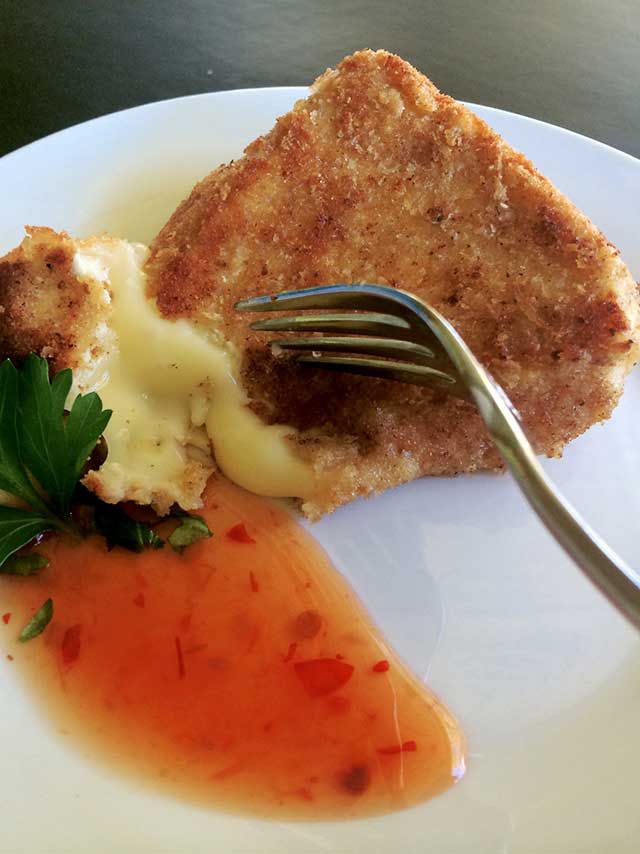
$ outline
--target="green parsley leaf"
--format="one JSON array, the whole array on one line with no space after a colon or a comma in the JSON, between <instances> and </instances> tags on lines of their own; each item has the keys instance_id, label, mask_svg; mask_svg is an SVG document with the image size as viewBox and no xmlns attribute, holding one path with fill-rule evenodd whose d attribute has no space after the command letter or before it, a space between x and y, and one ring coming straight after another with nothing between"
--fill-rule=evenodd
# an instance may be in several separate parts
<instances>
[{"instance_id":1,"label":"green parsley leaf","mask_svg":"<svg viewBox=\"0 0 640 854\"><path fill-rule=\"evenodd\" d=\"M21 642L26 642L36 637L41 634L52 619L54 609L52 600L50 597L33 615L21 631L18 640Z\"/></svg>"},{"instance_id":2,"label":"green parsley leaf","mask_svg":"<svg viewBox=\"0 0 640 854\"><path fill-rule=\"evenodd\" d=\"M212 533L203 517L195 514L180 516L180 524L171 534L168 538L169 543L175 551L180 553L188 546L201 539L211 537Z\"/></svg>"},{"instance_id":3,"label":"green parsley leaf","mask_svg":"<svg viewBox=\"0 0 640 854\"><path fill-rule=\"evenodd\" d=\"M0 570L5 561L18 550L40 534L52 529L54 525L49 517L18 508L0 506Z\"/></svg>"},{"instance_id":4,"label":"green parsley leaf","mask_svg":"<svg viewBox=\"0 0 640 854\"><path fill-rule=\"evenodd\" d=\"M65 461L65 442L64 405L72 380L71 370L59 372L50 385L48 363L32 353L27 356L20 373L19 403L21 412L20 433L20 449L22 461L60 510L60 500L65 490L66 474L63 470Z\"/></svg>"},{"instance_id":5,"label":"green parsley leaf","mask_svg":"<svg viewBox=\"0 0 640 854\"><path fill-rule=\"evenodd\" d=\"M17 370L10 360L5 360L0 366L0 489L26 502L35 509L46 511L46 506L34 487L27 471L23 468L20 458L18 435L18 398L19 376Z\"/></svg>"},{"instance_id":6,"label":"green parsley leaf","mask_svg":"<svg viewBox=\"0 0 640 854\"><path fill-rule=\"evenodd\" d=\"M7 574L23 576L28 576L36 574L42 569L49 565L49 560L46 556L39 554L31 553L24 555L14 555L7 559L5 563L0 566L0 574Z\"/></svg>"},{"instance_id":7,"label":"green parsley leaf","mask_svg":"<svg viewBox=\"0 0 640 854\"><path fill-rule=\"evenodd\" d=\"M118 546L136 552L141 552L146 549L158 549L164 547L164 542L147 523L136 521L126 514L119 506L96 502L94 510L94 518L96 529L106 538L109 549Z\"/></svg>"},{"instance_id":8,"label":"green parsley leaf","mask_svg":"<svg viewBox=\"0 0 640 854\"><path fill-rule=\"evenodd\" d=\"M75 487L82 474L84 467L96 446L110 419L112 410L102 410L102 403L99 395L93 392L83 395L78 395L75 399L65 425L67 434L70 481L67 485L67 505L70 501Z\"/></svg>"},{"instance_id":9,"label":"green parsley leaf","mask_svg":"<svg viewBox=\"0 0 640 854\"><path fill-rule=\"evenodd\" d=\"M19 371L9 359L0 364L0 489L29 506L22 508L0 506L0 568L12 554L39 534L52 529L78 533L70 517L71 500L84 466L109 420L112 411L102 409L100 398L94 393L77 396L69 414L65 417L65 406L72 382L71 370L60 371L50 382L48 362L31 352Z\"/></svg>"},{"instance_id":10,"label":"green parsley leaf","mask_svg":"<svg viewBox=\"0 0 640 854\"><path fill-rule=\"evenodd\" d=\"M110 419L111 410L102 410L101 400L95 393L76 397L69 416L65 420L64 407L72 382L72 373L69 369L59 372L50 383L47 361L31 353L27 357L20 373L19 402L22 417L19 444L22 462L44 489L58 514L68 516L71 498L83 466Z\"/></svg>"}]
</instances>

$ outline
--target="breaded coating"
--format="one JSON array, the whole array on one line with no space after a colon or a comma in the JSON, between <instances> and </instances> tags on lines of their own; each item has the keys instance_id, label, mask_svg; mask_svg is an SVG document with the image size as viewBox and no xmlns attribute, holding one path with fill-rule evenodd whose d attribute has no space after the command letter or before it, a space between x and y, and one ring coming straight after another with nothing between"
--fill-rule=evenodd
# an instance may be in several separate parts
<instances>
[{"instance_id":1,"label":"breaded coating","mask_svg":"<svg viewBox=\"0 0 640 854\"><path fill-rule=\"evenodd\" d=\"M106 236L77 240L47 228L29 228L22 244L0 260L0 359L11 358L18 363L31 351L49 360L53 373L68 367L73 370L72 395L98 389L108 409L111 390L102 388L123 348L113 321L113 300L115 277L122 274L123 258L129 258L132 268L142 277L141 265L146 251L144 247ZM137 465L123 465L111 451L125 440L112 438L112 433L128 432L126 413L114 412L105 433L110 450L106 464L96 471L90 471L82 482L107 503L116 503L127 500L151 506L160 514L166 514L175 502L186 510L201 507L200 497L214 468L204 431L195 429L187 423L177 436L162 437L175 443L176 475L171 481L153 474L158 460L147 455L143 446L136 455ZM127 402L122 395L116 400Z\"/></svg>"},{"instance_id":2,"label":"breaded coating","mask_svg":"<svg viewBox=\"0 0 640 854\"><path fill-rule=\"evenodd\" d=\"M398 57L382 51L364 51L347 58L316 80L311 95L278 121L272 132L250 144L242 158L206 177L183 202L154 241L148 267L151 292L166 316L221 317L225 334L243 351L243 379L255 410L264 420L297 427L300 454L313 464L322 486L304 510L313 517L353 499L423 475L445 475L501 467L500 459L474 406L440 393L383 380L333 374L296 365L290 355L270 353L265 335L248 329L253 318L233 311L237 299L322 284L369 282L401 287L428 301L454 324L477 356L504 387L521 414L536 451L553 456L595 422L608 418L622 391L624 377L637 358L638 292L614 245L526 159L466 107L439 92L430 81Z\"/></svg>"},{"instance_id":3,"label":"breaded coating","mask_svg":"<svg viewBox=\"0 0 640 854\"><path fill-rule=\"evenodd\" d=\"M26 227L27 236L19 246L0 259L0 358L10 357L19 362L32 351L48 359L54 372L70 367L75 373L94 368L95 361L103 357L107 343L104 339L105 325L109 312L109 297L102 283L89 280L82 281L72 272L77 243L66 232L58 233L46 227Z\"/></svg>"},{"instance_id":4,"label":"breaded coating","mask_svg":"<svg viewBox=\"0 0 640 854\"><path fill-rule=\"evenodd\" d=\"M370 282L404 288L429 302L454 324L477 356L503 386L518 409L537 452L553 456L595 422L608 418L622 393L624 378L638 356L639 290L614 246L528 161L467 108L439 92L432 83L403 60L383 51L362 51L318 78L310 95L279 121L270 133L250 144L241 158L207 176L182 203L154 241L146 266L147 292L165 319L186 318L222 333L233 353L240 353L241 380L254 413L267 424L291 425L294 452L314 470L316 488L302 497L302 510L312 519L351 500L424 475L444 475L501 468L501 461L474 406L442 393L385 380L336 374L297 365L291 354L271 352L266 335L248 329L255 316L236 313L233 303L245 297L322 284ZM71 366L80 388L113 346L103 285L73 272L75 240L38 228L0 263L0 355L20 358L33 350L47 357L55 369ZM185 476L183 507L194 507L212 463L198 443L194 475ZM124 479L118 493L101 490L106 500L145 500L145 495ZM164 497L175 496L175 483Z\"/></svg>"}]
</instances>

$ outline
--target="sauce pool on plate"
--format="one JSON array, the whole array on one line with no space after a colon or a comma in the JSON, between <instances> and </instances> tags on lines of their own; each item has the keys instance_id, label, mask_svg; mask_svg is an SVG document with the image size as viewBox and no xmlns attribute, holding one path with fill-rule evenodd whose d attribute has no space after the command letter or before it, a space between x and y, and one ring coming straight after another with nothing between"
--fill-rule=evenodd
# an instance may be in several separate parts
<instances>
[{"instance_id":1,"label":"sauce pool on plate","mask_svg":"<svg viewBox=\"0 0 640 854\"><path fill-rule=\"evenodd\" d=\"M323 819L372 815L403 808L441 793L459 778L464 768L462 737L453 718L393 654L325 553L285 510L218 479L208 486L203 513L214 535L177 554L168 547L135 555L117 548L110 552L97 536L77 545L55 537L39 547L52 563L35 578L0 578L0 647L58 731L93 761L103 762L184 799L236 812L288 819ZM48 596L54 600L54 617L43 634L25 644L15 642L21 626Z\"/></svg>"}]
</instances>

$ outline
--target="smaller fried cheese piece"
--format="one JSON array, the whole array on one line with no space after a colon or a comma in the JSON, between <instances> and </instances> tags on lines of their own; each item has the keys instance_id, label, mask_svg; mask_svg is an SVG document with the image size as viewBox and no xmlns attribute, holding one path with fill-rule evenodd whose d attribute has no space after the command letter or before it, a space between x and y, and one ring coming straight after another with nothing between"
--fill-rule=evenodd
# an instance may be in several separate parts
<instances>
[{"instance_id":1,"label":"smaller fried cheese piece","mask_svg":"<svg viewBox=\"0 0 640 854\"><path fill-rule=\"evenodd\" d=\"M246 405L246 398L236 378L236 358L232 347L221 341L212 322L205 327L186 321L164 319L146 293L146 246L108 237L74 240L67 235L40 228L30 229L23 243L0 263L0 354L20 360L31 350L49 359L53 369L73 368L74 378L69 404L76 394L96 390L113 414L105 433L109 454L101 468L88 473L83 483L109 504L127 500L150 506L163 515L176 503L187 511L199 507L205 483L217 465L233 480L251 490L268 495L288 495L307 490L310 473L289 447L287 426L263 424Z\"/></svg>"}]
</instances>

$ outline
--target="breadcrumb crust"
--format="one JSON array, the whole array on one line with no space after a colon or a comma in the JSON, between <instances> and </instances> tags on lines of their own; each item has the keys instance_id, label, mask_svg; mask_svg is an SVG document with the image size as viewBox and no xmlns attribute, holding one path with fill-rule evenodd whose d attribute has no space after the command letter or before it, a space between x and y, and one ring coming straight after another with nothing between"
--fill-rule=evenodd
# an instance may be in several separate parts
<instances>
[{"instance_id":1,"label":"breadcrumb crust","mask_svg":"<svg viewBox=\"0 0 640 854\"><path fill-rule=\"evenodd\" d=\"M375 282L404 288L427 300L451 321L512 398L538 451L553 456L592 424L609 417L623 389L623 378L637 358L638 291L616 248L530 162L464 106L451 99L402 59L383 51L361 51L317 79L309 98L299 102L271 131L248 146L243 157L206 177L179 207L153 243L148 268L151 292L165 316L221 317L224 334L243 352L243 380L255 411L267 422L292 424L298 431L299 453L314 466L322 489L303 508L313 518L357 497L424 475L447 475L502 466L480 418L471 405L431 391L380 380L330 374L298 366L285 354L275 355L232 306L240 298L327 283Z\"/></svg>"},{"instance_id":2,"label":"breadcrumb crust","mask_svg":"<svg viewBox=\"0 0 640 854\"><path fill-rule=\"evenodd\" d=\"M242 378L254 410L265 422L291 424L298 453L315 469L319 489L302 507L312 519L358 496L374 493L422 475L442 475L501 468L501 462L473 406L437 392L381 380L326 373L296 365L288 355L271 353L264 336L249 329L250 319L232 309L239 298L320 284L371 282L406 288L429 302L452 322L511 397L537 450L553 457L592 424L610 416L638 353L638 289L614 246L557 189L471 111L445 95L406 62L384 51L361 51L317 79L309 98L299 102L267 135L254 141L239 160L217 169L196 186L155 239L147 267L149 291L164 315L217 324L243 355ZM0 356L21 359L32 350L47 358L55 371L67 366L80 373L104 352L105 343L97 332L109 311L101 285L72 275L75 240L45 228L28 228L25 242L0 260ZM202 479L196 471L188 492L201 489Z\"/></svg>"}]
</instances>

